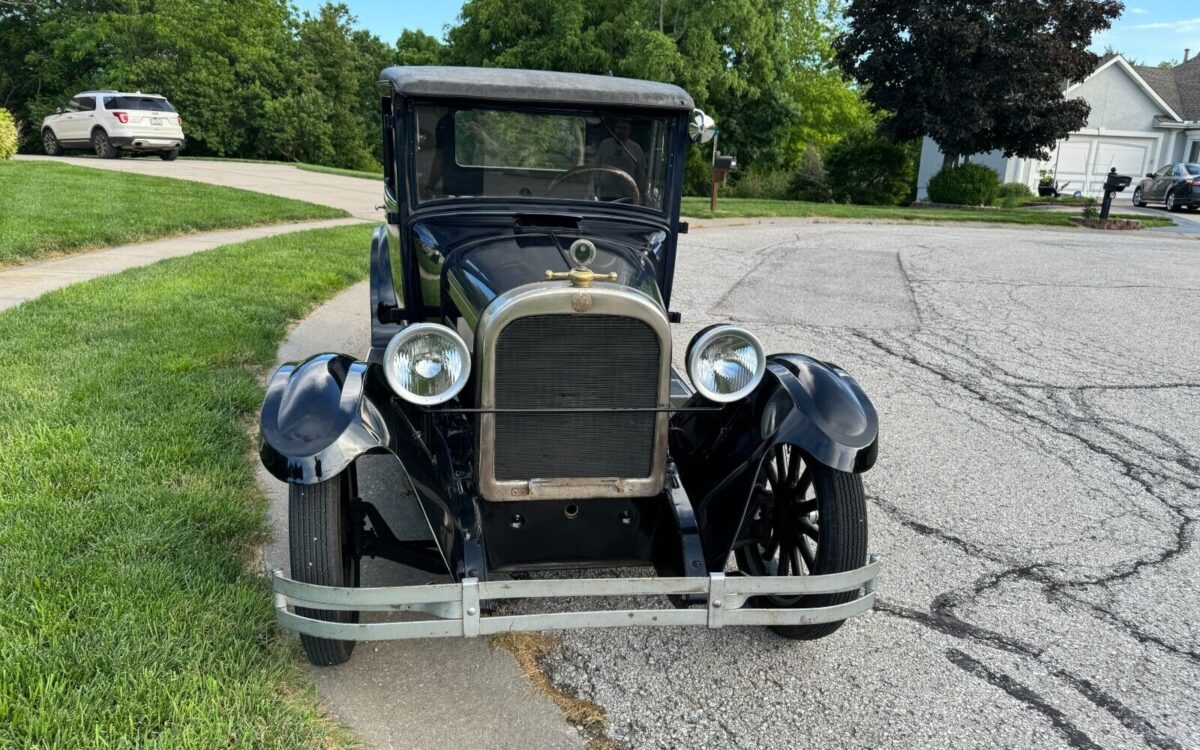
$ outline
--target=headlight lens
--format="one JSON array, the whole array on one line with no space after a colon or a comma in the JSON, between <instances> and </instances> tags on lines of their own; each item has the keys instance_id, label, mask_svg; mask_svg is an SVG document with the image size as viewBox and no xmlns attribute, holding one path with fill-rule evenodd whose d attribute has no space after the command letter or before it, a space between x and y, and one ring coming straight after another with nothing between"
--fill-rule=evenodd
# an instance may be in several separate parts
<instances>
[{"instance_id":1,"label":"headlight lens","mask_svg":"<svg viewBox=\"0 0 1200 750\"><path fill-rule=\"evenodd\" d=\"M702 330L689 344L686 361L689 376L697 390L708 399L722 403L736 401L751 393L760 383L764 373L766 364L764 351L758 339L743 329L730 325L719 325Z\"/></svg>"},{"instance_id":2,"label":"headlight lens","mask_svg":"<svg viewBox=\"0 0 1200 750\"><path fill-rule=\"evenodd\" d=\"M461 337L449 327L432 323L418 323L406 327L389 342L384 354L384 369L388 383L397 394L409 402L420 405L435 405L450 400L458 394L465 384L470 372L470 355Z\"/></svg>"}]
</instances>

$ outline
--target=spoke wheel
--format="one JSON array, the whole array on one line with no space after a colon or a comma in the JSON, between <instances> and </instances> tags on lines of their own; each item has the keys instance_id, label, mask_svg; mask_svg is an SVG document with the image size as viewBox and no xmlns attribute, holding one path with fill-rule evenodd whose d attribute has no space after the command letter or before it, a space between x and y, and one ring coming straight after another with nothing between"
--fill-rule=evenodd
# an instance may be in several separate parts
<instances>
[{"instance_id":1,"label":"spoke wheel","mask_svg":"<svg viewBox=\"0 0 1200 750\"><path fill-rule=\"evenodd\" d=\"M819 575L855 569L865 564L867 552L867 519L861 477L837 471L809 461L802 452L786 445L779 445L764 459L754 490L751 515L735 550L738 569L751 576L786 576ZM748 605L767 608L822 607L848 602L857 597L857 591L834 594L799 596L763 596L750 598ZM842 625L841 621L814 625L776 626L775 631L789 638L805 640L820 638L832 633Z\"/></svg>"},{"instance_id":2,"label":"spoke wheel","mask_svg":"<svg viewBox=\"0 0 1200 750\"><path fill-rule=\"evenodd\" d=\"M328 586L359 587L360 561L353 554L351 539L350 486L352 468L340 475L313 485L289 484L289 536L291 576L294 580ZM317 666L330 666L343 663L349 659L354 648L355 642L301 635L302 644L310 662ZM303 616L332 622L351 623L359 621L357 612L297 608L297 613Z\"/></svg>"},{"instance_id":3,"label":"spoke wheel","mask_svg":"<svg viewBox=\"0 0 1200 750\"><path fill-rule=\"evenodd\" d=\"M63 150L58 140L52 131L48 128L43 131L43 140L44 152L50 156L58 156L62 154Z\"/></svg>"},{"instance_id":4,"label":"spoke wheel","mask_svg":"<svg viewBox=\"0 0 1200 750\"><path fill-rule=\"evenodd\" d=\"M1132 202L1135 207L1142 207L1146 205L1143 199L1143 192L1141 187L1135 189L1134 194L1133 192Z\"/></svg>"},{"instance_id":5,"label":"spoke wheel","mask_svg":"<svg viewBox=\"0 0 1200 750\"><path fill-rule=\"evenodd\" d=\"M106 133L102 130L98 129L93 133L92 142L94 151L98 157L106 159L113 159L119 157L119 151L113 146Z\"/></svg>"},{"instance_id":6,"label":"spoke wheel","mask_svg":"<svg viewBox=\"0 0 1200 750\"><path fill-rule=\"evenodd\" d=\"M1177 210L1176 201L1175 197L1173 192L1169 192L1166 197L1166 210L1169 212L1173 212Z\"/></svg>"}]
</instances>

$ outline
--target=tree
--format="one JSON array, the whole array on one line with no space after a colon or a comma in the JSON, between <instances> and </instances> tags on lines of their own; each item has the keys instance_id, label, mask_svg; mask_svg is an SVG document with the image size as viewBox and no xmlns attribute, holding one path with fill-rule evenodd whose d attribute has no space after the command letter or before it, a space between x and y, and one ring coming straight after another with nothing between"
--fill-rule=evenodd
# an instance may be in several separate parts
<instances>
[{"instance_id":1,"label":"tree","mask_svg":"<svg viewBox=\"0 0 1200 750\"><path fill-rule=\"evenodd\" d=\"M395 64L400 65L438 65L444 62L446 55L446 47L436 38L422 31L405 29L401 34L396 43L397 57Z\"/></svg>"},{"instance_id":2,"label":"tree","mask_svg":"<svg viewBox=\"0 0 1200 750\"><path fill-rule=\"evenodd\" d=\"M850 0L846 10L849 28L836 41L838 64L864 87L865 98L886 114L880 122L884 131L898 141L930 136L944 152L947 166L962 156L999 149L1007 156L1046 159L1050 145L1086 124L1089 107L1083 100L1064 97L1064 81L1079 82L1094 70L1099 58L1087 49L1095 32L1106 29L1124 8L1120 0L958 0L952 3L935 3L924 0Z\"/></svg>"}]
</instances>

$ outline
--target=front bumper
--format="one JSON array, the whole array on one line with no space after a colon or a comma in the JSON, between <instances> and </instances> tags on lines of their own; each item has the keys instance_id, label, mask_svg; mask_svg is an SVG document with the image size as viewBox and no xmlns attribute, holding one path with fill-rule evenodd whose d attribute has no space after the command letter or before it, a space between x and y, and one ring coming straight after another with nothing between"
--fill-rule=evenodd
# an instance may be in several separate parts
<instances>
[{"instance_id":1,"label":"front bumper","mask_svg":"<svg viewBox=\"0 0 1200 750\"><path fill-rule=\"evenodd\" d=\"M441 637L470 637L508 632L636 626L704 626L711 628L746 625L809 625L843 620L873 608L880 561L874 554L867 565L851 571L817 576L776 577L727 576L717 572L704 577L566 579L483 581L468 577L459 583L371 588L328 587L294 581L277 570L271 575L278 623L289 631L330 639L362 641ZM660 596L665 595L703 596L704 608L613 609L509 615L482 615L481 601L589 597ZM849 602L826 607L758 608L744 606L749 597L760 595L786 596L860 591L861 595ZM415 612L433 616L415 620L362 623L339 623L306 617L292 610L296 607L321 610L397 613Z\"/></svg>"}]
</instances>

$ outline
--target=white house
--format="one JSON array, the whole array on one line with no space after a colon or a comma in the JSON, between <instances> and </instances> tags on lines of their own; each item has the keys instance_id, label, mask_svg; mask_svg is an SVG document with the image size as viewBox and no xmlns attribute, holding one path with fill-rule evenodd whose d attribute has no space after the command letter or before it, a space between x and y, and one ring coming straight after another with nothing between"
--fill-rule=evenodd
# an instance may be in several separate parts
<instances>
[{"instance_id":1,"label":"white house","mask_svg":"<svg viewBox=\"0 0 1200 750\"><path fill-rule=\"evenodd\" d=\"M1035 189L1041 168L1054 171L1059 183L1069 182L1063 192L1100 196L1108 169L1115 167L1119 173L1139 178L1165 164L1182 161L1200 162L1200 55L1189 60L1185 52L1185 62L1172 68L1135 67L1119 56L1106 57L1087 79L1066 89L1066 96L1084 98L1092 107L1086 127L1058 143L1047 162L1018 158L1004 158L999 151L971 156L971 161L995 168L1003 182L1021 182ZM926 200L928 180L942 167L943 156L935 143L927 137L923 144L918 179L918 199Z\"/></svg>"}]
</instances>

